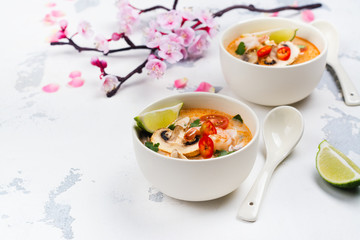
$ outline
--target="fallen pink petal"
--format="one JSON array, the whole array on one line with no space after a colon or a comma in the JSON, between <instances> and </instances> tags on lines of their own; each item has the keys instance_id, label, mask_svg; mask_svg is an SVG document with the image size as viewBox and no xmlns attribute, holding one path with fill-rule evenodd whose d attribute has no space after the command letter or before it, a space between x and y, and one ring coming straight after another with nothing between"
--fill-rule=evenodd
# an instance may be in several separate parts
<instances>
[{"instance_id":1,"label":"fallen pink petal","mask_svg":"<svg viewBox=\"0 0 360 240\"><path fill-rule=\"evenodd\" d=\"M41 89L45 92L48 93L53 93L58 91L60 86L58 85L60 84L52 83L50 84L46 85Z\"/></svg>"},{"instance_id":2,"label":"fallen pink petal","mask_svg":"<svg viewBox=\"0 0 360 240\"><path fill-rule=\"evenodd\" d=\"M44 5L47 7L51 7L49 8L54 7L56 6L56 3L52 2L47 3Z\"/></svg>"},{"instance_id":3,"label":"fallen pink petal","mask_svg":"<svg viewBox=\"0 0 360 240\"><path fill-rule=\"evenodd\" d=\"M48 25L54 25L56 22L51 15L52 14L46 14L43 20L44 23Z\"/></svg>"},{"instance_id":4,"label":"fallen pink petal","mask_svg":"<svg viewBox=\"0 0 360 240\"><path fill-rule=\"evenodd\" d=\"M275 12L271 14L270 13L270 17L278 17L279 13L280 12Z\"/></svg>"},{"instance_id":5,"label":"fallen pink petal","mask_svg":"<svg viewBox=\"0 0 360 240\"><path fill-rule=\"evenodd\" d=\"M77 78L74 78L69 82L68 83L69 86L76 88L83 86L85 81L84 79L80 77L75 77Z\"/></svg>"},{"instance_id":6,"label":"fallen pink petal","mask_svg":"<svg viewBox=\"0 0 360 240\"><path fill-rule=\"evenodd\" d=\"M196 92L208 92L213 93L215 92L215 88L209 83L205 82L201 82L198 87L195 91Z\"/></svg>"},{"instance_id":7,"label":"fallen pink petal","mask_svg":"<svg viewBox=\"0 0 360 240\"><path fill-rule=\"evenodd\" d=\"M315 18L313 12L310 10L305 10L301 12L301 15L302 19L306 22L312 22L314 19Z\"/></svg>"},{"instance_id":8,"label":"fallen pink petal","mask_svg":"<svg viewBox=\"0 0 360 240\"><path fill-rule=\"evenodd\" d=\"M178 89L186 87L186 86L188 82L188 80L185 76L184 78L178 79L174 81L174 84L175 88L179 88Z\"/></svg>"},{"instance_id":9,"label":"fallen pink petal","mask_svg":"<svg viewBox=\"0 0 360 240\"><path fill-rule=\"evenodd\" d=\"M54 17L61 17L65 16L64 12L63 12L59 10L53 10L52 12L51 10L51 15Z\"/></svg>"},{"instance_id":10,"label":"fallen pink petal","mask_svg":"<svg viewBox=\"0 0 360 240\"><path fill-rule=\"evenodd\" d=\"M81 72L79 71L72 71L69 75L69 77L73 79L74 78L81 77Z\"/></svg>"}]
</instances>

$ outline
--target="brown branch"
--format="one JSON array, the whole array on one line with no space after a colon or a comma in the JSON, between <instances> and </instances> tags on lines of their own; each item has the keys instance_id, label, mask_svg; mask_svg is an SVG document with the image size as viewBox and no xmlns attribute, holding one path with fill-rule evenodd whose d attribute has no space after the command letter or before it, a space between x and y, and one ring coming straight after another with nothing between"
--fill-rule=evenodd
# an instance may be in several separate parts
<instances>
[{"instance_id":1,"label":"brown branch","mask_svg":"<svg viewBox=\"0 0 360 240\"><path fill-rule=\"evenodd\" d=\"M66 38L69 41L67 42L52 42L49 44L53 46L58 45L69 45L74 47L78 52L88 51L103 52L95 48L93 48L81 47L75 43L72 39Z\"/></svg>"},{"instance_id":2,"label":"brown branch","mask_svg":"<svg viewBox=\"0 0 360 240\"><path fill-rule=\"evenodd\" d=\"M163 9L167 11L168 11L172 10L168 8L160 5L157 5L146 9L140 10L140 14L143 13L151 11L158 9Z\"/></svg>"},{"instance_id":3,"label":"brown branch","mask_svg":"<svg viewBox=\"0 0 360 240\"><path fill-rule=\"evenodd\" d=\"M178 4L178 0L174 0L173 6L172 9L175 10L176 10L177 4Z\"/></svg>"},{"instance_id":4,"label":"brown branch","mask_svg":"<svg viewBox=\"0 0 360 240\"><path fill-rule=\"evenodd\" d=\"M123 37L126 43L131 47L135 47L135 45L129 38L129 36L128 38L125 34Z\"/></svg>"},{"instance_id":5,"label":"brown branch","mask_svg":"<svg viewBox=\"0 0 360 240\"><path fill-rule=\"evenodd\" d=\"M143 13L152 11L158 9L163 9L167 11L173 10L177 10L176 9L178 2L178 0L174 0L174 1L172 9L170 9L166 7L161 5L157 5L146 9L142 9L136 8L137 9L140 11L140 14Z\"/></svg>"},{"instance_id":6,"label":"brown branch","mask_svg":"<svg viewBox=\"0 0 360 240\"><path fill-rule=\"evenodd\" d=\"M135 45L131 47L126 47L122 48L109 50L110 51L106 54L109 54L117 52L121 52L131 50L144 49L151 50L151 48L150 48L145 45Z\"/></svg>"},{"instance_id":7,"label":"brown branch","mask_svg":"<svg viewBox=\"0 0 360 240\"><path fill-rule=\"evenodd\" d=\"M300 6L287 6L270 9L265 9L257 8L253 5L252 4L248 5L235 5L224 9L214 13L213 15L214 19L216 17L220 17L224 14L232 10L237 9L246 9L250 11L256 12L271 13L283 11L288 10L294 10L313 9L318 8L322 6L322 4L320 3L315 3L317 4L312 4Z\"/></svg>"},{"instance_id":8,"label":"brown branch","mask_svg":"<svg viewBox=\"0 0 360 240\"><path fill-rule=\"evenodd\" d=\"M111 97L116 94L116 93L120 88L123 83L130 78L135 74L137 73L141 74L143 69L148 61L148 58L146 58L146 60L138 66L132 71L124 77L121 77L117 76L118 82L119 80L119 85L114 89L111 91L106 93L107 98L108 97ZM155 48L154 50L153 48L149 54L149 55L154 53L155 52ZM104 76L107 75L106 72Z\"/></svg>"},{"instance_id":9,"label":"brown branch","mask_svg":"<svg viewBox=\"0 0 360 240\"><path fill-rule=\"evenodd\" d=\"M106 54L104 53L104 55L106 55L117 52L129 51L130 50L144 49L151 50L151 48L150 48L145 45L136 45L131 42L130 39L125 36L124 39L128 44L131 47L126 47L122 48L109 50ZM72 39L66 38L69 41L67 42L52 42L49 44L53 46L58 45L68 45L72 46L79 52L87 51L104 52L96 48L94 48L82 47L75 43Z\"/></svg>"}]
</instances>

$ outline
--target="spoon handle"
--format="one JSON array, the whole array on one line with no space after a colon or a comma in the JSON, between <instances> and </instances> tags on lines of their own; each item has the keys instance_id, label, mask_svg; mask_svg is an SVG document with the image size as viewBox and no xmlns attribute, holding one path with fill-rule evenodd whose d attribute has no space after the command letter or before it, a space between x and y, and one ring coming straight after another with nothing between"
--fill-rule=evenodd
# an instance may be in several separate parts
<instances>
[{"instance_id":1,"label":"spoon handle","mask_svg":"<svg viewBox=\"0 0 360 240\"><path fill-rule=\"evenodd\" d=\"M360 105L360 96L351 80L350 79L348 75L338 60L332 59L328 64L334 71L340 83L342 90L344 98L346 104L350 106Z\"/></svg>"},{"instance_id":2,"label":"spoon handle","mask_svg":"<svg viewBox=\"0 0 360 240\"><path fill-rule=\"evenodd\" d=\"M241 205L238 211L237 217L243 220L253 222L257 220L259 210L263 197L271 178L273 172L276 166L273 161L269 161L269 159L266 161L264 166L255 181L253 185L248 194Z\"/></svg>"}]
</instances>

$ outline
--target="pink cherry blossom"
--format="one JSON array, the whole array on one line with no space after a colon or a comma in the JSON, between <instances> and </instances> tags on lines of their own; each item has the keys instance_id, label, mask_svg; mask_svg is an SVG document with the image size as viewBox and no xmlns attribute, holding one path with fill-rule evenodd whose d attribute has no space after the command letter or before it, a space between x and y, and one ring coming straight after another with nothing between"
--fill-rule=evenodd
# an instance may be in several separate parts
<instances>
[{"instance_id":1,"label":"pink cherry blossom","mask_svg":"<svg viewBox=\"0 0 360 240\"><path fill-rule=\"evenodd\" d=\"M185 8L184 10L180 12L181 15L183 19L183 21L191 21L195 19L196 18L192 10L192 9L189 8Z\"/></svg>"},{"instance_id":2,"label":"pink cherry blossom","mask_svg":"<svg viewBox=\"0 0 360 240\"><path fill-rule=\"evenodd\" d=\"M42 89L43 91L47 93L53 93L58 91L60 86L58 86L60 85L55 83L51 83L47 85L45 85Z\"/></svg>"},{"instance_id":3,"label":"pink cherry blossom","mask_svg":"<svg viewBox=\"0 0 360 240\"><path fill-rule=\"evenodd\" d=\"M100 51L101 51L105 54L107 54L109 51L109 44L108 40L104 37L100 35L97 35L95 38L95 48L96 48Z\"/></svg>"},{"instance_id":4,"label":"pink cherry blossom","mask_svg":"<svg viewBox=\"0 0 360 240\"><path fill-rule=\"evenodd\" d=\"M83 85L85 81L83 78L79 77L74 77L76 78L72 78L71 81L68 82L68 85L72 87L77 88L83 86Z\"/></svg>"},{"instance_id":5,"label":"pink cherry blossom","mask_svg":"<svg viewBox=\"0 0 360 240\"><path fill-rule=\"evenodd\" d=\"M198 87L195 91L198 92L208 92L213 93L215 92L215 88L209 83L205 82L201 82Z\"/></svg>"},{"instance_id":6,"label":"pink cherry blossom","mask_svg":"<svg viewBox=\"0 0 360 240\"><path fill-rule=\"evenodd\" d=\"M301 13L301 15L302 19L306 22L312 22L314 19L315 18L313 12L311 10L307 9L308 10L303 10Z\"/></svg>"},{"instance_id":7,"label":"pink cherry blossom","mask_svg":"<svg viewBox=\"0 0 360 240\"><path fill-rule=\"evenodd\" d=\"M201 24L202 22L202 27L199 29L197 30L204 30L208 33L210 37L214 37L217 34L218 30L218 26L212 15L209 11L203 10L198 14L198 19Z\"/></svg>"},{"instance_id":8,"label":"pink cherry blossom","mask_svg":"<svg viewBox=\"0 0 360 240\"><path fill-rule=\"evenodd\" d=\"M52 40L52 42L57 42L59 40L67 37L66 32L67 31L61 31L61 30L57 32Z\"/></svg>"},{"instance_id":9,"label":"pink cherry blossom","mask_svg":"<svg viewBox=\"0 0 360 240\"><path fill-rule=\"evenodd\" d=\"M116 76L112 75L107 75L105 78L105 79L102 86L104 91L107 93L112 91L113 90L117 88L117 87L120 83L117 78Z\"/></svg>"},{"instance_id":10,"label":"pink cherry blossom","mask_svg":"<svg viewBox=\"0 0 360 240\"><path fill-rule=\"evenodd\" d=\"M195 36L195 31L190 27L185 27L187 28L182 28L176 29L174 30L175 34L182 38L182 45L185 46L189 46L193 40Z\"/></svg>"},{"instance_id":11,"label":"pink cherry blossom","mask_svg":"<svg viewBox=\"0 0 360 240\"><path fill-rule=\"evenodd\" d=\"M148 75L153 78L158 78L162 77L167 67L165 63L165 62L162 61L158 59L153 55L151 55L148 57L148 61L145 66L145 68L150 71L148 71Z\"/></svg>"},{"instance_id":12,"label":"pink cherry blossom","mask_svg":"<svg viewBox=\"0 0 360 240\"><path fill-rule=\"evenodd\" d=\"M151 20L149 24L144 30L144 35L147 40L154 38L155 33L159 31L156 29L160 26L155 22L157 21L152 20L152 22Z\"/></svg>"},{"instance_id":13,"label":"pink cherry blossom","mask_svg":"<svg viewBox=\"0 0 360 240\"><path fill-rule=\"evenodd\" d=\"M114 41L117 41L121 39L124 35L124 33L118 33L114 32L112 35L111 39Z\"/></svg>"},{"instance_id":14,"label":"pink cherry blossom","mask_svg":"<svg viewBox=\"0 0 360 240\"><path fill-rule=\"evenodd\" d=\"M160 32L156 32L154 33L150 36L149 37L148 42L147 40L146 46L150 48L158 48L162 40L163 36Z\"/></svg>"},{"instance_id":15,"label":"pink cherry blossom","mask_svg":"<svg viewBox=\"0 0 360 240\"><path fill-rule=\"evenodd\" d=\"M184 88L187 84L188 80L185 76L184 78L176 79L174 82L174 83L175 88L179 88L177 89Z\"/></svg>"},{"instance_id":16,"label":"pink cherry blossom","mask_svg":"<svg viewBox=\"0 0 360 240\"><path fill-rule=\"evenodd\" d=\"M178 43L171 41L168 39L164 39L164 40L160 42L158 56L164 59L168 62L172 64L177 62L181 60L183 57L182 53L181 52L181 47Z\"/></svg>"},{"instance_id":17,"label":"pink cherry blossom","mask_svg":"<svg viewBox=\"0 0 360 240\"><path fill-rule=\"evenodd\" d=\"M132 32L132 25L125 22L119 22L119 30L127 34L131 34Z\"/></svg>"},{"instance_id":18,"label":"pink cherry blossom","mask_svg":"<svg viewBox=\"0 0 360 240\"><path fill-rule=\"evenodd\" d=\"M208 48L209 44L209 42L207 38L207 34L203 33L204 34L197 35L194 40L188 48L188 53L193 57L198 57L202 55L204 51Z\"/></svg>"},{"instance_id":19,"label":"pink cherry blossom","mask_svg":"<svg viewBox=\"0 0 360 240\"><path fill-rule=\"evenodd\" d=\"M88 39L93 36L94 33L89 22L85 21L81 21L78 26L78 33L79 33L84 37L87 39Z\"/></svg>"},{"instance_id":20,"label":"pink cherry blossom","mask_svg":"<svg viewBox=\"0 0 360 240\"><path fill-rule=\"evenodd\" d=\"M216 26L217 25L212 15L209 11L205 10L203 10L199 12L197 17L200 22L206 26L210 27L211 28Z\"/></svg>"},{"instance_id":21,"label":"pink cherry blossom","mask_svg":"<svg viewBox=\"0 0 360 240\"><path fill-rule=\"evenodd\" d=\"M60 39L67 38L67 30L68 22L65 20L61 20L59 23L60 27L60 30L53 36L52 36L50 41L52 42L56 42L60 40Z\"/></svg>"},{"instance_id":22,"label":"pink cherry blossom","mask_svg":"<svg viewBox=\"0 0 360 240\"><path fill-rule=\"evenodd\" d=\"M117 16L119 20L119 28L121 32L130 33L131 33L132 28L137 21L138 21L139 15L139 10L136 9L129 4L128 1L118 1L117 4L119 11L117 15Z\"/></svg>"},{"instance_id":23,"label":"pink cherry blossom","mask_svg":"<svg viewBox=\"0 0 360 240\"><path fill-rule=\"evenodd\" d=\"M219 30L217 27L208 27L207 32L208 33L211 38L212 36L212 38L216 36Z\"/></svg>"},{"instance_id":24,"label":"pink cherry blossom","mask_svg":"<svg viewBox=\"0 0 360 240\"><path fill-rule=\"evenodd\" d=\"M129 5L129 1L127 0L118 0L118 2L117 0L115 4L116 6L116 7L120 9L124 7L125 6Z\"/></svg>"},{"instance_id":25,"label":"pink cherry blossom","mask_svg":"<svg viewBox=\"0 0 360 240\"><path fill-rule=\"evenodd\" d=\"M165 34L162 40L165 41L169 41L175 43L180 44L182 45L184 41L184 39L178 35L174 33L170 32L172 33L170 33L166 35ZM167 40L164 39L168 38L167 39Z\"/></svg>"},{"instance_id":26,"label":"pink cherry blossom","mask_svg":"<svg viewBox=\"0 0 360 240\"><path fill-rule=\"evenodd\" d=\"M183 59L184 60L188 58L188 52L186 48L182 46L180 50L180 51L183 56L182 60Z\"/></svg>"},{"instance_id":27,"label":"pink cherry blossom","mask_svg":"<svg viewBox=\"0 0 360 240\"><path fill-rule=\"evenodd\" d=\"M91 60L91 64L98 67L102 69L105 69L107 66L107 62L104 60L99 60L99 58L97 57L92 57Z\"/></svg>"},{"instance_id":28,"label":"pink cherry blossom","mask_svg":"<svg viewBox=\"0 0 360 240\"><path fill-rule=\"evenodd\" d=\"M68 24L67 20L63 19L64 20L60 20L59 24L62 31L65 31L68 25Z\"/></svg>"},{"instance_id":29,"label":"pink cherry blossom","mask_svg":"<svg viewBox=\"0 0 360 240\"><path fill-rule=\"evenodd\" d=\"M92 57L91 62L92 65L99 67L101 72L100 79L101 79L104 74L105 76L105 69L107 66L107 62L103 60L100 60L96 57Z\"/></svg>"},{"instance_id":30,"label":"pink cherry blossom","mask_svg":"<svg viewBox=\"0 0 360 240\"><path fill-rule=\"evenodd\" d=\"M172 10L165 13L160 14L157 18L157 22L160 26L160 27L164 29L171 30L180 27L182 22L182 17L179 13L179 12L175 10Z\"/></svg>"}]
</instances>

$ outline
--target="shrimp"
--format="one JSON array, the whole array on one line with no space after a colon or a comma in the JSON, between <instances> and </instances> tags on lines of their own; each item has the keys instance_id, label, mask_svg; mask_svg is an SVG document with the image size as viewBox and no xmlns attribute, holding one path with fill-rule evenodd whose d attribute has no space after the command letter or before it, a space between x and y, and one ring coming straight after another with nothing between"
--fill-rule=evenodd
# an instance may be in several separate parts
<instances>
[{"instance_id":1,"label":"shrimp","mask_svg":"<svg viewBox=\"0 0 360 240\"><path fill-rule=\"evenodd\" d=\"M213 140L214 146L214 150L223 150L228 151L230 146L232 146L232 144L234 140L234 136L236 136L236 130L229 130L224 130L220 128L216 128L217 132L217 134L213 134L208 136ZM234 132L234 131L235 131L235 135Z\"/></svg>"},{"instance_id":2,"label":"shrimp","mask_svg":"<svg viewBox=\"0 0 360 240\"><path fill-rule=\"evenodd\" d=\"M258 37L254 36L256 35L248 34L244 34L243 37L238 40L237 39L236 46L238 46L240 42L244 42L246 48L246 52L248 52L261 46L261 42L260 44Z\"/></svg>"}]
</instances>

